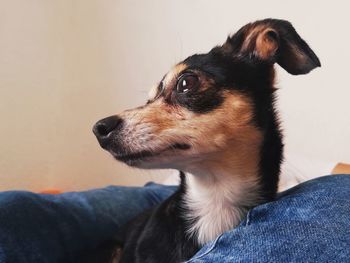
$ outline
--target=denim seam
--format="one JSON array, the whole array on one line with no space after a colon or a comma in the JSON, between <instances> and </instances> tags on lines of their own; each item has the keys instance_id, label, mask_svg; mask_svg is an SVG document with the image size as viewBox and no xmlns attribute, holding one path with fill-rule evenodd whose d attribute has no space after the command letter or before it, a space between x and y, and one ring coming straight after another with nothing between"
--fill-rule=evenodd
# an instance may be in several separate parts
<instances>
[{"instance_id":1,"label":"denim seam","mask_svg":"<svg viewBox=\"0 0 350 263\"><path fill-rule=\"evenodd\" d=\"M217 243L219 240L223 235L224 234L220 234L213 242L213 243L210 248L207 249L207 251L200 255L196 256L192 258L188 261L185 262L188 263L193 262L193 260L199 259L203 258L203 257L208 255L209 253L213 251L217 244ZM251 218L251 211L254 209L250 209L252 210L249 210L246 217L246 221L244 225L247 226L250 224Z\"/></svg>"},{"instance_id":2,"label":"denim seam","mask_svg":"<svg viewBox=\"0 0 350 263\"><path fill-rule=\"evenodd\" d=\"M221 238L222 234L216 238L213 242L214 243L210 246L211 247L207 249L207 251L202 254L198 256L196 256L192 258L188 261L185 262L187 263L193 262L193 260L195 260L200 259L207 255L211 252L212 252L214 248L215 248L217 243L220 238Z\"/></svg>"},{"instance_id":3,"label":"denim seam","mask_svg":"<svg viewBox=\"0 0 350 263\"><path fill-rule=\"evenodd\" d=\"M251 219L251 215L252 209L248 211L246 218L245 226L249 226L250 224Z\"/></svg>"}]
</instances>

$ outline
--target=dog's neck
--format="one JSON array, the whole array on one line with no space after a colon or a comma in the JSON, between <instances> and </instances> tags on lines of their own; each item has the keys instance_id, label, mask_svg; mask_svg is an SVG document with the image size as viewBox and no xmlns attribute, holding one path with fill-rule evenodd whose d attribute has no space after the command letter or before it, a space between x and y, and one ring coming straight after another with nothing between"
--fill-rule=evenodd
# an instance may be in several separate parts
<instances>
[{"instance_id":1,"label":"dog's neck","mask_svg":"<svg viewBox=\"0 0 350 263\"><path fill-rule=\"evenodd\" d=\"M225 152L212 158L206 160L187 168L187 172L185 178L185 194L184 201L186 206L189 211L188 219L190 223L188 234L195 238L199 245L203 245L219 236L221 234L237 226L247 213L248 209L258 204L261 200L259 193L258 161L259 163L258 151L254 150L248 153L244 151L240 153Z\"/></svg>"}]
</instances>

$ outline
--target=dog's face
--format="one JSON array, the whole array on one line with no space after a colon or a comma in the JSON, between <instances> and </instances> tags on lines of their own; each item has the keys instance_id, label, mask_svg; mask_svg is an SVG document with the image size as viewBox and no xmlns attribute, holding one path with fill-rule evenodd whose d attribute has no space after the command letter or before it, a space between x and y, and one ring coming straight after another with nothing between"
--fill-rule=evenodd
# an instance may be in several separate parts
<instances>
[{"instance_id":1,"label":"dog's face","mask_svg":"<svg viewBox=\"0 0 350 263\"><path fill-rule=\"evenodd\" d=\"M226 152L233 154L244 151L248 152L252 149L258 149L264 134L265 125L268 125L267 112L273 110L273 89L274 73L273 65L275 61L292 74L305 74L320 64L317 57L295 31L291 24L285 21L269 19L248 24L227 40L224 45L213 48L209 53L190 56L170 70L150 93L150 97L146 105L101 120L94 127L94 132L101 146L112 154L115 158L132 166L143 168L172 168L185 170L191 165L219 158Z\"/></svg>"}]
</instances>

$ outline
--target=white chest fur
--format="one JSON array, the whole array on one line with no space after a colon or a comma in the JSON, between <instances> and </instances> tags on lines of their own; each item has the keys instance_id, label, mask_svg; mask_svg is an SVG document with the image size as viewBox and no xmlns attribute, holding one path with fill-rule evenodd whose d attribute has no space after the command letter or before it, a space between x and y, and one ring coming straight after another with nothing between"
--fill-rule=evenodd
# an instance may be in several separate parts
<instances>
[{"instance_id":1,"label":"white chest fur","mask_svg":"<svg viewBox=\"0 0 350 263\"><path fill-rule=\"evenodd\" d=\"M247 212L247 207L252 206L258 203L258 185L255 179L247 177L231 175L220 175L215 177L201 176L195 176L187 173L186 178L186 183L187 191L185 197L185 205L189 210L188 219L193 222L191 226L188 230L188 234L194 236L197 240L199 245L203 245L209 241L213 240L221 234L237 226Z\"/></svg>"}]
</instances>

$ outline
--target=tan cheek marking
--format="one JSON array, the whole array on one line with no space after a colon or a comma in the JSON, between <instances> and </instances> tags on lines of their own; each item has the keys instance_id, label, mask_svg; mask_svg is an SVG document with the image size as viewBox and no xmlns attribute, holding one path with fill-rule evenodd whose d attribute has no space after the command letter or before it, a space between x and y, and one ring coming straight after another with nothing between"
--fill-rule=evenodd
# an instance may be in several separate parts
<instances>
[{"instance_id":1,"label":"tan cheek marking","mask_svg":"<svg viewBox=\"0 0 350 263\"><path fill-rule=\"evenodd\" d=\"M250 100L245 96L238 93L228 92L224 95L226 97L223 104L212 112L204 114L198 113L194 113L182 107L170 106L164 103L159 102L151 106L150 111L157 113L155 114L151 114L146 118L149 120L156 121L153 123L171 123L171 126L162 124L163 127L172 128L178 128L182 133L187 132L191 133L202 132L208 136L206 140L212 136L216 136L219 134L230 135L233 130L243 129L249 127L253 115L253 111ZM205 133L210 131L212 134ZM222 139L218 138L219 142ZM181 120L185 122L178 122Z\"/></svg>"},{"instance_id":2,"label":"tan cheek marking","mask_svg":"<svg viewBox=\"0 0 350 263\"><path fill-rule=\"evenodd\" d=\"M193 137L196 137L198 142L208 142L209 137L217 146L225 146L225 143L231 140L234 142L249 140L254 141L259 141L261 137L260 131L251 123L253 115L253 109L251 101L245 96L241 94L227 92L222 106L207 114L194 114L193 117L188 120L188 125L192 127L198 127L198 129L192 129L187 132L192 133ZM186 128L181 129L186 131Z\"/></svg>"},{"instance_id":3,"label":"tan cheek marking","mask_svg":"<svg viewBox=\"0 0 350 263\"><path fill-rule=\"evenodd\" d=\"M158 134L162 131L170 128L176 126L176 122L177 120L174 116L174 109L176 108L167 104L162 100L159 100L155 102L146 107L144 111L141 115L142 119L140 121L151 124L153 129L152 129L154 133Z\"/></svg>"},{"instance_id":4,"label":"tan cheek marking","mask_svg":"<svg viewBox=\"0 0 350 263\"><path fill-rule=\"evenodd\" d=\"M253 108L252 103L249 98L238 92L226 92L224 102L220 107L209 113L203 114L194 113L180 106L172 106L167 104L161 99L150 104L140 110L136 110L137 114L131 112L135 123L144 123L149 124L152 128L152 134L156 135L173 136L183 136L187 138L191 137L195 140L198 147L203 146L204 151L219 147L223 149L232 147L241 151L247 145L258 145L261 139L261 133L251 122L253 115Z\"/></svg>"},{"instance_id":5,"label":"tan cheek marking","mask_svg":"<svg viewBox=\"0 0 350 263\"><path fill-rule=\"evenodd\" d=\"M208 121L215 121L215 123L220 123L224 127L228 127L228 126L232 128L237 127L241 127L247 125L250 121L253 115L253 111L252 106L250 100L246 96L241 94L238 92L227 92L224 95L225 98L223 104L212 112L207 114L201 114L197 115L201 121L207 122Z\"/></svg>"}]
</instances>

